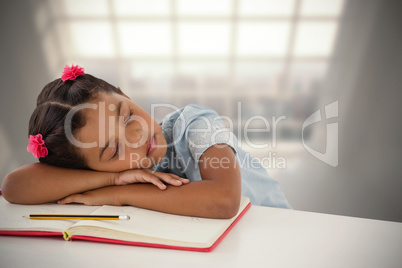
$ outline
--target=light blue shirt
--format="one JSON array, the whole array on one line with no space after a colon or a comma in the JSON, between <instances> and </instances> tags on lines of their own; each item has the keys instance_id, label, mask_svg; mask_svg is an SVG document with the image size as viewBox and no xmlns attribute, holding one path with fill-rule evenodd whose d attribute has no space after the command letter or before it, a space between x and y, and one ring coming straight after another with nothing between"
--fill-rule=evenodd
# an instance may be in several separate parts
<instances>
[{"instance_id":1,"label":"light blue shirt","mask_svg":"<svg viewBox=\"0 0 402 268\"><path fill-rule=\"evenodd\" d=\"M225 127L223 120L214 110L204 107L191 104L167 115L160 124L168 146L166 155L160 163L153 167L153 170L174 174L192 181L197 181L202 179L200 174L199 165L199 160L202 154L210 147L215 144L227 144L232 147L236 155L239 166L240 164L242 187L242 195L250 198L252 204L265 206L285 208L291 208L280 188L278 182L272 179L257 159L254 158L238 146L237 140L233 133Z\"/></svg>"}]
</instances>

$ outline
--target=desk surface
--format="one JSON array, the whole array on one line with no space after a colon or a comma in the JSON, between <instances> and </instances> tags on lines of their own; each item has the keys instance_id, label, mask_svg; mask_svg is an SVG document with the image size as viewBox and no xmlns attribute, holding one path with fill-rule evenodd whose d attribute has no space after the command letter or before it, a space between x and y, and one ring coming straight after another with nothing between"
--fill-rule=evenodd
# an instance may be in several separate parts
<instances>
[{"instance_id":1,"label":"desk surface","mask_svg":"<svg viewBox=\"0 0 402 268\"><path fill-rule=\"evenodd\" d=\"M64 267L215 267L366 267L402 267L402 223L373 220L265 207L252 206L250 209L213 252L205 253L140 247L80 241L67 242L60 238L48 238L0 236L0 267Z\"/></svg>"}]
</instances>

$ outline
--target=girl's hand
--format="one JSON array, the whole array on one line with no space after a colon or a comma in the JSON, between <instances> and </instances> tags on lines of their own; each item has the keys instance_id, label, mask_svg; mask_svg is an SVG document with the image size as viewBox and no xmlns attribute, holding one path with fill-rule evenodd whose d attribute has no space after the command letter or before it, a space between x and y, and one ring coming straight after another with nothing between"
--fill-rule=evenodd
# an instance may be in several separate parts
<instances>
[{"instance_id":1,"label":"girl's hand","mask_svg":"<svg viewBox=\"0 0 402 268\"><path fill-rule=\"evenodd\" d=\"M129 170L117 173L114 179L114 185L124 185L136 183L152 183L160 189L164 190L168 187L162 182L175 186L180 186L189 183L189 180L180 177L174 174L154 171L150 169L132 169L134 170Z\"/></svg>"}]
</instances>

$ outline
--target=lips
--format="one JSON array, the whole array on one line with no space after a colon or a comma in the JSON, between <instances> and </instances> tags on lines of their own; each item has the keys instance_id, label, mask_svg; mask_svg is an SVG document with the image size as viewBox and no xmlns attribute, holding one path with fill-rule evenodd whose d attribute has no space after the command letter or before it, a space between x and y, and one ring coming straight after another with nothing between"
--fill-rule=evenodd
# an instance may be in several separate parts
<instances>
[{"instance_id":1,"label":"lips","mask_svg":"<svg viewBox=\"0 0 402 268\"><path fill-rule=\"evenodd\" d=\"M156 140L155 136L152 136L148 143L147 148L147 156L151 154L155 151L156 147L157 143L156 145Z\"/></svg>"}]
</instances>

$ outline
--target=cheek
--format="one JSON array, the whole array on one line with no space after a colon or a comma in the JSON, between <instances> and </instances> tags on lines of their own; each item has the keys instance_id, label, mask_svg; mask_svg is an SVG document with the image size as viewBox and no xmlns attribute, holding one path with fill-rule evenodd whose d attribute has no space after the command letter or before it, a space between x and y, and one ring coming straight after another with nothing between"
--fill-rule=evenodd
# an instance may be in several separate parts
<instances>
[{"instance_id":1,"label":"cheek","mask_svg":"<svg viewBox=\"0 0 402 268\"><path fill-rule=\"evenodd\" d=\"M91 151L89 149L85 148L80 148L78 152L79 154L84 160L89 169L99 170L95 168L97 168L98 164L96 160L97 159L96 157L96 153L91 153ZM99 155L97 155L98 159L99 157Z\"/></svg>"},{"instance_id":2,"label":"cheek","mask_svg":"<svg viewBox=\"0 0 402 268\"><path fill-rule=\"evenodd\" d=\"M124 158L122 161L126 162L124 163L130 163L128 164L133 165L133 163L139 162L139 161L142 157L141 153L137 150L133 149L127 149L125 153Z\"/></svg>"},{"instance_id":3,"label":"cheek","mask_svg":"<svg viewBox=\"0 0 402 268\"><path fill-rule=\"evenodd\" d=\"M123 158L120 162L121 166L123 166L127 169L145 168L149 168L154 165L152 165L152 161L146 155L144 148L141 147L137 149L132 149L128 148L125 153L124 156L124 160Z\"/></svg>"}]
</instances>

